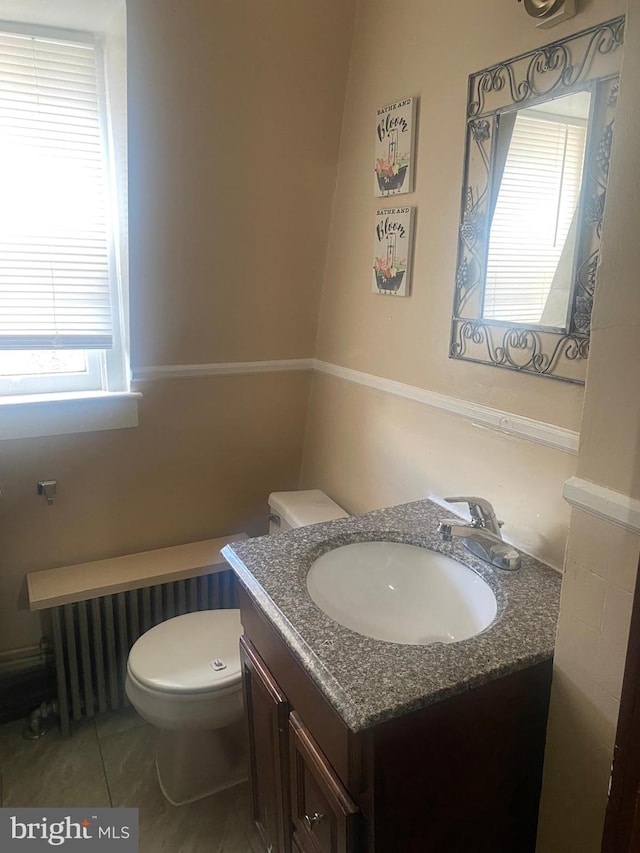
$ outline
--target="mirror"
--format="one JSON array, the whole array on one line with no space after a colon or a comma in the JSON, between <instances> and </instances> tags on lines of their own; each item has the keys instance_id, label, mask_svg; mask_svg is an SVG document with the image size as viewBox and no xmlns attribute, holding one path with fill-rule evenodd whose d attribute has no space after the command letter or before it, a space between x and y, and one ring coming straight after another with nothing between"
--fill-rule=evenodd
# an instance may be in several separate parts
<instances>
[{"instance_id":1,"label":"mirror","mask_svg":"<svg viewBox=\"0 0 640 853\"><path fill-rule=\"evenodd\" d=\"M467 110L467 143L450 356L583 384L588 353L590 318L595 286L617 96L624 18L617 19L470 76Z\"/></svg>"}]
</instances>

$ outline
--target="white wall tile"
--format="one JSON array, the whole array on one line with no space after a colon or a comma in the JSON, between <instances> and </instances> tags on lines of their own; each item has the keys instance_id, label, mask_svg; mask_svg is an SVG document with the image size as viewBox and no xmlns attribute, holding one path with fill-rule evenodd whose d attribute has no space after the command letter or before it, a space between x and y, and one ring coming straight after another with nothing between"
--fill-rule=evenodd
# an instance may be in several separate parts
<instances>
[{"instance_id":1,"label":"white wall tile","mask_svg":"<svg viewBox=\"0 0 640 853\"><path fill-rule=\"evenodd\" d=\"M575 587L573 592L571 610L572 614L594 629L600 630L602 615L603 611L607 584L601 577L579 566L576 566L574 580Z\"/></svg>"},{"instance_id":2,"label":"white wall tile","mask_svg":"<svg viewBox=\"0 0 640 853\"><path fill-rule=\"evenodd\" d=\"M613 585L608 585L605 594L604 611L602 616L601 629L603 635L610 644L627 647L629 627L633 603L633 594L629 591Z\"/></svg>"}]
</instances>

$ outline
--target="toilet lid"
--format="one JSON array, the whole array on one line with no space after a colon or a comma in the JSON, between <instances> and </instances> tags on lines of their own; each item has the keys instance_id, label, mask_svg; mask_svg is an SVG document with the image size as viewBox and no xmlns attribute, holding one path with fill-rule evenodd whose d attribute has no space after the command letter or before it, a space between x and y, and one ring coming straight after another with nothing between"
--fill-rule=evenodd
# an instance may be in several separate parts
<instances>
[{"instance_id":1,"label":"toilet lid","mask_svg":"<svg viewBox=\"0 0 640 853\"><path fill-rule=\"evenodd\" d=\"M240 611L236 609L195 612L172 618L150 629L137 640L130 651L128 661L129 673L141 684L156 690L173 693L189 693L211 691L231 686L240 680L239 638L243 634L240 619Z\"/></svg>"}]
</instances>

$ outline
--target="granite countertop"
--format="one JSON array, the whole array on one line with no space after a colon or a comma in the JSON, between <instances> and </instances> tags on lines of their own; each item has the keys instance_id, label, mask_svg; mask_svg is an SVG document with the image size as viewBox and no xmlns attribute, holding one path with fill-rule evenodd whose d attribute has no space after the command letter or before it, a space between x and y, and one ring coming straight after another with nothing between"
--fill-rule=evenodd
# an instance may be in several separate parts
<instances>
[{"instance_id":1,"label":"granite countertop","mask_svg":"<svg viewBox=\"0 0 640 853\"><path fill-rule=\"evenodd\" d=\"M512 573L493 568L471 555L459 542L444 543L436 531L437 523L447 512L431 501L424 500L226 545L222 552L259 610L263 612L351 730L361 730L545 660L553 656L562 575L532 557L522 553L522 568ZM406 645L371 639L338 625L312 602L306 587L306 575L313 561L323 553L347 543L374 540L388 540L420 545L451 556L475 570L493 589L499 609L493 624L476 637L450 644Z\"/></svg>"}]
</instances>

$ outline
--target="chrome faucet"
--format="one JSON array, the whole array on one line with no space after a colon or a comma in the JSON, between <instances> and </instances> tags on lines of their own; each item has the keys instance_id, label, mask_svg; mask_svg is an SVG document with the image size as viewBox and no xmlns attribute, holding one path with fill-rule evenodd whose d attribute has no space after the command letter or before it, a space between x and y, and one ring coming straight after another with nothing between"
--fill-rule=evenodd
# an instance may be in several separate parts
<instances>
[{"instance_id":1,"label":"chrome faucet","mask_svg":"<svg viewBox=\"0 0 640 853\"><path fill-rule=\"evenodd\" d=\"M515 570L520 567L521 559L519 552L503 540L500 529L502 522L498 521L492 505L485 499L473 496L445 497L447 503L467 503L472 520L469 524L456 519L445 519L440 521L437 529L445 541L451 541L455 537L460 537L463 545L474 555L496 567L507 570Z\"/></svg>"}]
</instances>

